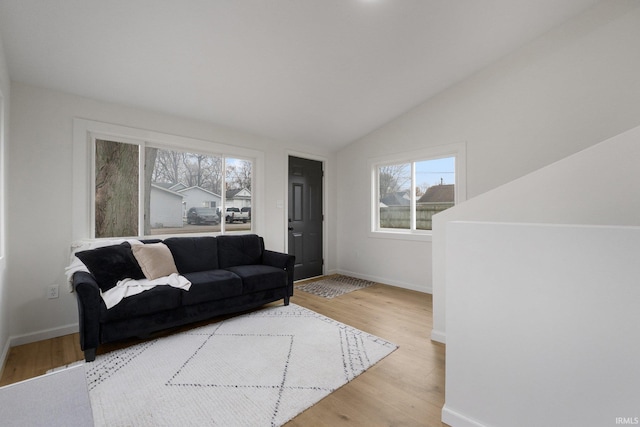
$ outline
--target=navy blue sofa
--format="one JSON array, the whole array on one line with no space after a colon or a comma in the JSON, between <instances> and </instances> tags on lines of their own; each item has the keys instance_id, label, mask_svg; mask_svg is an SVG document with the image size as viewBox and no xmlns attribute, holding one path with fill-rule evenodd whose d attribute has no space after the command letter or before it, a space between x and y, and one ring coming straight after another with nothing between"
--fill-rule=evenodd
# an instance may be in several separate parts
<instances>
[{"instance_id":1,"label":"navy blue sofa","mask_svg":"<svg viewBox=\"0 0 640 427\"><path fill-rule=\"evenodd\" d=\"M101 292L115 286L115 281L126 277L143 278L127 243L86 251L76 254L87 266L90 272L80 271L73 274L73 284L78 303L80 342L87 363L95 359L97 347L101 344L135 337L144 338L155 332L218 316L256 308L283 298L285 306L293 292L294 257L287 254L265 250L262 237L255 235L223 235L200 237L175 237L144 242L149 243L162 242L169 248L179 274L187 278L192 283L189 290L168 286L159 286L126 298L108 310L101 296Z\"/></svg>"}]
</instances>

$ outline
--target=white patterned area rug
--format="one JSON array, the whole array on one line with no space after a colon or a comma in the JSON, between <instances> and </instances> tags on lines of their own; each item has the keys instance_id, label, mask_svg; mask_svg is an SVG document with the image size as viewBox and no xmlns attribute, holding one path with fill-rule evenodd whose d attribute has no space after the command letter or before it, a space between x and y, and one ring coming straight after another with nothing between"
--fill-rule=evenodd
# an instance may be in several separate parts
<instances>
[{"instance_id":1,"label":"white patterned area rug","mask_svg":"<svg viewBox=\"0 0 640 427\"><path fill-rule=\"evenodd\" d=\"M89 392L96 426L280 426L354 378L395 350L397 346L385 340L356 329L294 304L271 307L185 332L161 338L98 356L94 362L85 364Z\"/></svg>"},{"instance_id":2,"label":"white patterned area rug","mask_svg":"<svg viewBox=\"0 0 640 427\"><path fill-rule=\"evenodd\" d=\"M342 275L335 275L322 279L297 285L296 285L295 289L310 293L319 296L330 299L350 292L368 287L376 283L375 282Z\"/></svg>"}]
</instances>

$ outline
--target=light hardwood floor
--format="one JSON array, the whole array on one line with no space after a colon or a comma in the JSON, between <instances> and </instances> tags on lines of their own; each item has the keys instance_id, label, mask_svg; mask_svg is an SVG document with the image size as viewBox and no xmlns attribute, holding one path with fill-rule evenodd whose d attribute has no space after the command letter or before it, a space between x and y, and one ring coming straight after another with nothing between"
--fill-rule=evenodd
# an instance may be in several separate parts
<instances>
[{"instance_id":1,"label":"light hardwood floor","mask_svg":"<svg viewBox=\"0 0 640 427\"><path fill-rule=\"evenodd\" d=\"M447 426L440 422L442 407L444 403L445 347L429 340L432 324L432 295L380 284L369 287L330 300L300 291L294 292L292 302L395 343L399 348L361 375L287 423L285 427L332 426ZM77 334L57 338L11 348L0 382L0 386L43 374L49 369L83 359L83 355L79 347ZM132 344L130 343L102 346L99 353Z\"/></svg>"}]
</instances>

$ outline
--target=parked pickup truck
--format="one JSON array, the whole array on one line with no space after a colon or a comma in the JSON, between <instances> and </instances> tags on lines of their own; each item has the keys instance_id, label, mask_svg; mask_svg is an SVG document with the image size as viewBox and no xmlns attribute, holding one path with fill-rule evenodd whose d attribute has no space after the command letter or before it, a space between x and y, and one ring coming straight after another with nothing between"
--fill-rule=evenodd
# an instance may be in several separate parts
<instances>
[{"instance_id":1,"label":"parked pickup truck","mask_svg":"<svg viewBox=\"0 0 640 427\"><path fill-rule=\"evenodd\" d=\"M250 219L249 212L245 211L241 211L238 207L227 207L226 210L225 219L226 223L232 223L236 221L241 221L245 223Z\"/></svg>"}]
</instances>

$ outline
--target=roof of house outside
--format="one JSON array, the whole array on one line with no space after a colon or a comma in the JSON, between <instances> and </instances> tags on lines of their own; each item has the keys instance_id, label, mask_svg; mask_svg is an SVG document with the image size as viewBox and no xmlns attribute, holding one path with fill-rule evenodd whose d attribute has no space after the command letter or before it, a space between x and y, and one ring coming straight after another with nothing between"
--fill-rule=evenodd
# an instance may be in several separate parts
<instances>
[{"instance_id":1,"label":"roof of house outside","mask_svg":"<svg viewBox=\"0 0 640 427\"><path fill-rule=\"evenodd\" d=\"M194 190L196 190L210 194L218 198L222 197L218 194L204 188L197 186L191 186L193 187L182 188L178 190L175 190L179 193L189 193L193 191Z\"/></svg>"},{"instance_id":2,"label":"roof of house outside","mask_svg":"<svg viewBox=\"0 0 640 427\"><path fill-rule=\"evenodd\" d=\"M401 191L399 192L389 193L380 199L380 202L387 206L410 206L410 200L407 196L407 191Z\"/></svg>"},{"instance_id":3,"label":"roof of house outside","mask_svg":"<svg viewBox=\"0 0 640 427\"><path fill-rule=\"evenodd\" d=\"M455 199L454 184L442 184L440 185L436 185L429 187L425 193L421 196L417 203L454 203Z\"/></svg>"},{"instance_id":4,"label":"roof of house outside","mask_svg":"<svg viewBox=\"0 0 640 427\"><path fill-rule=\"evenodd\" d=\"M239 189L230 189L226 191L226 198L229 199L235 198L238 194L244 190L246 190L250 195L250 190L249 190L245 188L241 188ZM245 198L250 196L237 196Z\"/></svg>"},{"instance_id":5,"label":"roof of house outside","mask_svg":"<svg viewBox=\"0 0 640 427\"><path fill-rule=\"evenodd\" d=\"M183 198L183 195L179 193L172 190L161 183L151 183L151 188L155 188L161 191L178 197Z\"/></svg>"},{"instance_id":6,"label":"roof of house outside","mask_svg":"<svg viewBox=\"0 0 640 427\"><path fill-rule=\"evenodd\" d=\"M172 187L176 184L171 183L159 182L152 182L152 186L153 185L167 189L172 189Z\"/></svg>"}]
</instances>

